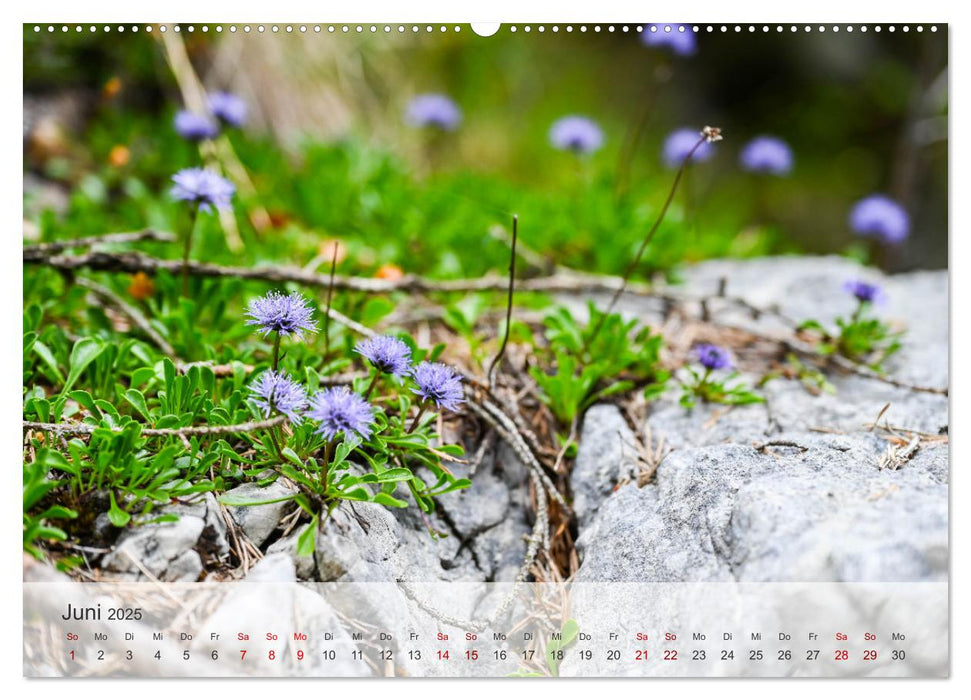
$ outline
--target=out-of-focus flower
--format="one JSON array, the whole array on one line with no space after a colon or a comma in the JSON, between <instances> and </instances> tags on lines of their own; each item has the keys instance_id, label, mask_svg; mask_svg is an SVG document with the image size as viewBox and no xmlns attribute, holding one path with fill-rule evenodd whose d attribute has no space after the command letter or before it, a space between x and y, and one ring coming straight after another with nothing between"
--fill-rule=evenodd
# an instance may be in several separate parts
<instances>
[{"instance_id":1,"label":"out-of-focus flower","mask_svg":"<svg viewBox=\"0 0 971 700\"><path fill-rule=\"evenodd\" d=\"M694 349L694 353L698 362L708 370L715 370L729 368L732 366L732 361L731 356L728 350L722 347L711 344L699 344Z\"/></svg>"},{"instance_id":2,"label":"out-of-focus flower","mask_svg":"<svg viewBox=\"0 0 971 700\"><path fill-rule=\"evenodd\" d=\"M321 243L318 248L318 253L322 258L326 259L329 263L334 261L336 256L336 263L339 264L345 260L347 256L347 246L341 241L337 239L330 239Z\"/></svg>"},{"instance_id":3,"label":"out-of-focus flower","mask_svg":"<svg viewBox=\"0 0 971 700\"><path fill-rule=\"evenodd\" d=\"M883 300L884 294L882 290L878 285L861 280L856 279L845 282L843 286L844 291L851 293L860 303L877 303Z\"/></svg>"},{"instance_id":4,"label":"out-of-focus flower","mask_svg":"<svg viewBox=\"0 0 971 700\"><path fill-rule=\"evenodd\" d=\"M122 80L117 76L113 76L105 83L102 89L102 96L106 99L111 99L117 96L121 92L123 85Z\"/></svg>"},{"instance_id":5,"label":"out-of-focus flower","mask_svg":"<svg viewBox=\"0 0 971 700\"><path fill-rule=\"evenodd\" d=\"M117 168L123 167L129 163L130 159L130 150L125 145L117 144L111 148L108 155L108 161L111 166Z\"/></svg>"},{"instance_id":6,"label":"out-of-focus flower","mask_svg":"<svg viewBox=\"0 0 971 700\"><path fill-rule=\"evenodd\" d=\"M215 172L201 168L186 168L173 175L172 179L175 184L171 190L171 194L175 199L194 203L198 205L200 210L208 211L213 207L220 209L228 208L235 191L235 187L232 183Z\"/></svg>"},{"instance_id":7,"label":"out-of-focus flower","mask_svg":"<svg viewBox=\"0 0 971 700\"><path fill-rule=\"evenodd\" d=\"M751 172L764 173L780 176L786 175L791 172L794 160L792 150L784 140L771 136L758 136L747 143L743 148L740 154L740 163L742 168Z\"/></svg>"},{"instance_id":8,"label":"out-of-focus flower","mask_svg":"<svg viewBox=\"0 0 971 700\"><path fill-rule=\"evenodd\" d=\"M227 92L215 92L209 96L208 104L212 113L219 121L230 126L239 127L243 125L246 120L248 110L246 102L238 96Z\"/></svg>"},{"instance_id":9,"label":"out-of-focus flower","mask_svg":"<svg viewBox=\"0 0 971 700\"><path fill-rule=\"evenodd\" d=\"M701 139L702 133L696 129L688 128L683 128L670 133L663 144L662 153L662 160L668 168L678 168L685 160ZM691 162L703 162L709 160L715 151L707 138L697 148L691 158Z\"/></svg>"},{"instance_id":10,"label":"out-of-focus flower","mask_svg":"<svg viewBox=\"0 0 971 700\"><path fill-rule=\"evenodd\" d=\"M402 377L408 374L411 364L411 350L408 345L395 336L384 335L363 340L356 345L355 351L361 355L374 367L378 370L398 377Z\"/></svg>"},{"instance_id":11,"label":"out-of-focus flower","mask_svg":"<svg viewBox=\"0 0 971 700\"><path fill-rule=\"evenodd\" d=\"M405 113L406 120L410 125L418 127L436 127L448 131L455 130L462 121L462 113L454 101L445 95L430 93L416 96L408 103Z\"/></svg>"},{"instance_id":12,"label":"out-of-focus flower","mask_svg":"<svg viewBox=\"0 0 971 700\"><path fill-rule=\"evenodd\" d=\"M554 122L550 129L549 136L550 142L556 149L571 151L577 153L591 153L601 148L604 140L604 135L597 123L587 117L576 115L570 115L561 118Z\"/></svg>"},{"instance_id":13,"label":"out-of-focus flower","mask_svg":"<svg viewBox=\"0 0 971 700\"><path fill-rule=\"evenodd\" d=\"M379 279L394 281L401 280L404 276L404 272L401 267L393 264L382 264L376 271L374 276Z\"/></svg>"},{"instance_id":14,"label":"out-of-focus flower","mask_svg":"<svg viewBox=\"0 0 971 700\"><path fill-rule=\"evenodd\" d=\"M356 434L365 439L371 435L371 426L374 422L373 407L360 396L352 392L345 386L328 388L318 393L311 399L308 416L319 423L318 431L328 442L340 434L349 437Z\"/></svg>"},{"instance_id":15,"label":"out-of-focus flower","mask_svg":"<svg viewBox=\"0 0 971 700\"><path fill-rule=\"evenodd\" d=\"M215 138L219 132L219 127L217 123L207 115L201 115L183 109L176 114L174 123L177 133L184 138L190 141L201 141Z\"/></svg>"},{"instance_id":16,"label":"out-of-focus flower","mask_svg":"<svg viewBox=\"0 0 971 700\"><path fill-rule=\"evenodd\" d=\"M302 413L308 404L308 400L305 388L297 382L293 381L287 373L270 370L266 370L251 384L250 389L252 393L250 398L256 406L262 409L263 415L268 418L272 412L276 411L286 416L295 424L299 424L302 420Z\"/></svg>"},{"instance_id":17,"label":"out-of-focus flower","mask_svg":"<svg viewBox=\"0 0 971 700\"><path fill-rule=\"evenodd\" d=\"M689 24L651 24L645 25L641 37L642 43L647 46L668 49L679 56L686 56L693 55L697 50L696 35Z\"/></svg>"},{"instance_id":18,"label":"out-of-focus flower","mask_svg":"<svg viewBox=\"0 0 971 700\"><path fill-rule=\"evenodd\" d=\"M130 296L139 301L147 299L153 296L155 292L155 286L153 281L144 271L138 271L133 275L127 290Z\"/></svg>"},{"instance_id":19,"label":"out-of-focus flower","mask_svg":"<svg viewBox=\"0 0 971 700\"><path fill-rule=\"evenodd\" d=\"M272 291L263 296L251 301L247 309L248 325L258 325L260 333L265 336L275 332L283 336L292 335L302 340L304 332L316 332L317 325L313 318L313 312L304 296L296 292L286 295L276 291Z\"/></svg>"},{"instance_id":20,"label":"out-of-focus flower","mask_svg":"<svg viewBox=\"0 0 971 700\"><path fill-rule=\"evenodd\" d=\"M875 194L858 201L854 206L850 215L850 226L858 235L876 237L887 243L894 244L899 243L906 239L909 233L910 225L910 218L902 206L892 199L882 194Z\"/></svg>"},{"instance_id":21,"label":"out-of-focus flower","mask_svg":"<svg viewBox=\"0 0 971 700\"><path fill-rule=\"evenodd\" d=\"M433 402L438 406L454 412L462 402L464 394L461 383L461 377L451 368L441 363L422 362L413 370L413 377L418 387L412 390L424 400Z\"/></svg>"}]
</instances>

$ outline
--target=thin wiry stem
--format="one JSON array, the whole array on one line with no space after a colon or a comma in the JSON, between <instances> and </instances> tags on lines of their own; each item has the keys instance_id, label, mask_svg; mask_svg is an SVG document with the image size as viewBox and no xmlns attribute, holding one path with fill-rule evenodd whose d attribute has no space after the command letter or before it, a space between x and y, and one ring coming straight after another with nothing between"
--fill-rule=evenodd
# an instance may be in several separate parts
<instances>
[{"instance_id":1,"label":"thin wiry stem","mask_svg":"<svg viewBox=\"0 0 971 700\"><path fill-rule=\"evenodd\" d=\"M330 340L329 336L330 316L334 286L334 282L339 248L339 244L335 241L333 245L334 250L331 264L326 301L326 309L324 317L324 327L325 359L329 358L330 354Z\"/></svg>"},{"instance_id":2,"label":"thin wiry stem","mask_svg":"<svg viewBox=\"0 0 971 700\"><path fill-rule=\"evenodd\" d=\"M505 332L500 348L491 363L486 375L489 386L494 382L494 373L505 352L510 334L515 282L516 249L518 234L518 216L514 214L512 226L512 237L510 257L509 276Z\"/></svg>"},{"instance_id":3,"label":"thin wiry stem","mask_svg":"<svg viewBox=\"0 0 971 700\"><path fill-rule=\"evenodd\" d=\"M133 324L147 336L162 352L171 358L177 359L175 350L167 340L154 328L146 317L139 309L128 303L120 296L108 288L98 284L91 280L79 277L75 279L75 283L89 290L104 301L114 306L129 318Z\"/></svg>"},{"instance_id":4,"label":"thin wiry stem","mask_svg":"<svg viewBox=\"0 0 971 700\"><path fill-rule=\"evenodd\" d=\"M631 276L638 266L647 247L649 245L664 219L688 164L696 151L709 138L707 128L683 160L675 176L672 186L655 222L642 241L637 253L627 268L622 278L622 283L615 291L606 309L596 324L593 331L587 338L584 344L584 352L588 349L589 345L596 337L600 331L606 319L611 313L619 298L623 293Z\"/></svg>"}]
</instances>

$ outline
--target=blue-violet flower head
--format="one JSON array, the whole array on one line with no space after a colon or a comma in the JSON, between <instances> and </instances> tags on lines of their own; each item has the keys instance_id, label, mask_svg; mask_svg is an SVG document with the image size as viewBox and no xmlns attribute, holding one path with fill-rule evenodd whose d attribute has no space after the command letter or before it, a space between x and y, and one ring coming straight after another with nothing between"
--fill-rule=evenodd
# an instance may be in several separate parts
<instances>
[{"instance_id":1,"label":"blue-violet flower head","mask_svg":"<svg viewBox=\"0 0 971 700\"><path fill-rule=\"evenodd\" d=\"M910 218L902 206L892 199L884 195L875 194L858 201L854 206L850 215L850 226L858 235L876 237L887 243L894 244L902 242L908 235L910 227Z\"/></svg>"},{"instance_id":2,"label":"blue-violet flower head","mask_svg":"<svg viewBox=\"0 0 971 700\"><path fill-rule=\"evenodd\" d=\"M371 426L374 421L373 407L359 395L351 392L345 385L326 389L317 393L310 401L308 416L319 423L317 430L326 440L330 441L340 434L349 437L355 434L364 439L369 437L372 431Z\"/></svg>"},{"instance_id":3,"label":"blue-violet flower head","mask_svg":"<svg viewBox=\"0 0 971 700\"><path fill-rule=\"evenodd\" d=\"M430 93L416 96L408 103L405 113L406 121L411 125L417 127L435 127L448 131L456 130L462 119L462 113L453 100L445 95Z\"/></svg>"},{"instance_id":4,"label":"blue-violet flower head","mask_svg":"<svg viewBox=\"0 0 971 700\"><path fill-rule=\"evenodd\" d=\"M701 133L698 129L683 128L670 133L663 144L662 159L666 166L670 168L679 168L685 160L701 139ZM714 153L714 149L708 140L704 140L695 150L691 158L692 162L703 162L709 160Z\"/></svg>"},{"instance_id":5,"label":"blue-violet flower head","mask_svg":"<svg viewBox=\"0 0 971 700\"><path fill-rule=\"evenodd\" d=\"M413 377L418 387L412 391L426 401L433 401L437 406L453 411L458 410L458 406L462 403L464 394L461 382L461 377L451 368L441 363L422 362L413 370Z\"/></svg>"},{"instance_id":6,"label":"blue-violet flower head","mask_svg":"<svg viewBox=\"0 0 971 700\"><path fill-rule=\"evenodd\" d=\"M215 92L209 96L209 107L214 116L223 123L235 127L241 127L246 120L248 110L246 102L239 96L226 92Z\"/></svg>"},{"instance_id":7,"label":"blue-violet flower head","mask_svg":"<svg viewBox=\"0 0 971 700\"><path fill-rule=\"evenodd\" d=\"M219 125L207 115L200 115L183 109L176 114L174 124L177 134L190 141L201 141L214 138L219 134Z\"/></svg>"},{"instance_id":8,"label":"blue-violet flower head","mask_svg":"<svg viewBox=\"0 0 971 700\"><path fill-rule=\"evenodd\" d=\"M861 280L856 279L845 282L843 286L844 291L851 293L860 303L877 303L882 301L884 294L882 290L878 285Z\"/></svg>"},{"instance_id":9,"label":"blue-violet flower head","mask_svg":"<svg viewBox=\"0 0 971 700\"><path fill-rule=\"evenodd\" d=\"M221 210L229 207L236 188L229 180L210 170L199 168L187 168L177 172L172 178L174 185L169 193L176 199L197 204L200 210L208 211L213 207Z\"/></svg>"},{"instance_id":10,"label":"blue-violet flower head","mask_svg":"<svg viewBox=\"0 0 971 700\"><path fill-rule=\"evenodd\" d=\"M554 148L579 153L591 153L601 148L604 140L603 132L596 122L586 117L578 115L570 115L561 118L554 122L549 131L550 142Z\"/></svg>"},{"instance_id":11,"label":"blue-violet flower head","mask_svg":"<svg viewBox=\"0 0 971 700\"><path fill-rule=\"evenodd\" d=\"M390 335L384 335L363 340L356 345L355 351L361 355L374 367L381 372L391 374L398 377L402 377L408 374L411 366L411 350L408 345L398 338Z\"/></svg>"},{"instance_id":12,"label":"blue-violet flower head","mask_svg":"<svg viewBox=\"0 0 971 700\"><path fill-rule=\"evenodd\" d=\"M246 324L260 326L259 331L264 337L274 332L284 336L293 335L302 340L304 332L316 332L317 325L313 318L313 311L305 297L297 292L286 295L276 291L272 291L264 296L253 300L249 303L247 314L250 319Z\"/></svg>"},{"instance_id":13,"label":"blue-violet flower head","mask_svg":"<svg viewBox=\"0 0 971 700\"><path fill-rule=\"evenodd\" d=\"M295 424L299 424L302 419L301 413L307 407L308 401L306 390L301 384L292 380L287 373L266 370L249 386L252 393L250 400L261 409L267 419L274 410L286 416Z\"/></svg>"},{"instance_id":14,"label":"blue-violet flower head","mask_svg":"<svg viewBox=\"0 0 971 700\"><path fill-rule=\"evenodd\" d=\"M728 350L722 347L711 344L699 344L694 349L695 356L700 364L709 370L716 370L728 368L732 367L732 359Z\"/></svg>"},{"instance_id":15,"label":"blue-violet flower head","mask_svg":"<svg viewBox=\"0 0 971 700\"><path fill-rule=\"evenodd\" d=\"M697 43L695 34L690 25L680 24L651 24L645 26L641 36L642 43L649 47L670 49L673 53L682 56L693 55L697 49Z\"/></svg>"},{"instance_id":16,"label":"blue-violet flower head","mask_svg":"<svg viewBox=\"0 0 971 700\"><path fill-rule=\"evenodd\" d=\"M758 136L747 143L743 148L740 154L740 163L742 168L748 171L756 173L765 173L780 176L786 175L791 172L794 160L792 150L784 140L771 136Z\"/></svg>"}]
</instances>

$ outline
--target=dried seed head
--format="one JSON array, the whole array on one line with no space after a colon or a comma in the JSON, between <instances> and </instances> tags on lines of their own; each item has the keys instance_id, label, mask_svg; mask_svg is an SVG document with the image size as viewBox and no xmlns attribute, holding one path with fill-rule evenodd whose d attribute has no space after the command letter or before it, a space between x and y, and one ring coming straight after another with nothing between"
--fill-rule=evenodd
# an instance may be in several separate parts
<instances>
[{"instance_id":1,"label":"dried seed head","mask_svg":"<svg viewBox=\"0 0 971 700\"><path fill-rule=\"evenodd\" d=\"M718 127L705 126L701 133L706 139L708 143L716 142L722 140L721 129Z\"/></svg>"}]
</instances>

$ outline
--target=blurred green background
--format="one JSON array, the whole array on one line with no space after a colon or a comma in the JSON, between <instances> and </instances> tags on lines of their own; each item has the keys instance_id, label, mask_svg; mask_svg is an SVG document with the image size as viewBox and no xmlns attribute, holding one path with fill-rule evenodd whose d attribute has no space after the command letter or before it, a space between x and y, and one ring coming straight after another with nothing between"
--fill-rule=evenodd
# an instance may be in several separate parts
<instances>
[{"instance_id":1,"label":"blurred green background","mask_svg":"<svg viewBox=\"0 0 971 700\"><path fill-rule=\"evenodd\" d=\"M477 37L466 24L456 31L357 32L315 33L200 31L178 35L205 88L234 91L250 103L249 124L229 137L256 188L235 205L245 248L241 258L227 250L215 220L206 222L204 258L246 263L274 260L303 266L320 254L322 243L337 238L348 247L347 273L373 274L389 263L409 272L448 276L481 274L506 267L508 250L487 233L519 213L523 241L560 264L620 273L656 216L674 176L660 161L661 144L669 132L682 126L719 125L725 136L710 162L693 164L640 274L671 273L685 262L714 256L800 252L849 254L896 271L947 266L947 31L811 31L701 32L692 57L644 46L633 26L610 31L503 28L492 38ZM169 176L178 169L199 163L198 149L176 136L171 121L183 102L158 32L46 31L24 26L25 214L30 237L45 239L155 226L174 231L185 225L185 211L168 200ZM853 236L846 221L853 202L878 190L902 202L912 217L911 237L892 251ZM795 152L795 170L787 177L757 176L740 170L737 155L747 140L763 133L785 138ZM436 133L407 126L402 115L410 97L427 91L447 94L461 107L465 119L455 132ZM554 150L547 139L551 122L567 114L583 114L598 122L606 136L604 148L586 158ZM268 210L272 224L266 231L251 225L244 212L257 206Z\"/></svg>"}]
</instances>

